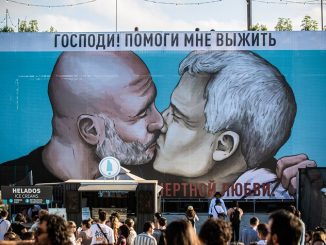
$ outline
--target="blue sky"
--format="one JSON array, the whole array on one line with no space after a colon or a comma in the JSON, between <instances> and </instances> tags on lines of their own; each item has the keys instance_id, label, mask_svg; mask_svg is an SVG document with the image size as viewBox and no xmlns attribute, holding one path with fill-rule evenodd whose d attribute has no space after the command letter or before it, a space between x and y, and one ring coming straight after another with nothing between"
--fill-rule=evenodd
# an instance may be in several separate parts
<instances>
[{"instance_id":1,"label":"blue sky","mask_svg":"<svg viewBox=\"0 0 326 245\"><path fill-rule=\"evenodd\" d=\"M132 31L135 26L139 27L140 31L159 31L163 30L184 31L192 31L197 27L204 31L208 31L212 29L224 31L246 30L246 0L222 0L219 2L200 5L193 5L189 6L181 5L166 5L151 3L141 0L117 0L118 4L118 31ZM84 5L60 8L53 8L30 7L4 0L0 0L0 23L5 18L5 10L8 8L13 24L17 25L18 17L22 20L38 19L40 30L44 31L50 26L54 26L58 31L67 32L94 32L115 31L116 21L116 0L100 0ZM294 30L300 30L300 25L301 21L305 15L309 15L314 19L318 21L320 29L321 10L319 4L280 4L262 3L257 1L253 1L253 24L257 23L266 24L269 30L274 30L278 17L291 18ZM46 5L57 4L71 4L86 1L84 0L14 0L20 2L34 4L41 3ZM208 0L160 0L167 2L179 2L183 3L196 2L202 2ZM280 3L283 0L268 0ZM326 16L326 8L324 4L324 12ZM298 0L297 1L304 2L309 0ZM326 18L324 18L324 25L326 25ZM0 26L4 25L3 21Z\"/></svg>"}]
</instances>

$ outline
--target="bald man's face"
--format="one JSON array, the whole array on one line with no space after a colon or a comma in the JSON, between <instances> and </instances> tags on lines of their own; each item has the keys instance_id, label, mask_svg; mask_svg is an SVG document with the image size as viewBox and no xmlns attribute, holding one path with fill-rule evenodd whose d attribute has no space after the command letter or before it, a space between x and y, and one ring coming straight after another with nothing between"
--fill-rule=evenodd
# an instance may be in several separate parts
<instances>
[{"instance_id":1,"label":"bald man's face","mask_svg":"<svg viewBox=\"0 0 326 245\"><path fill-rule=\"evenodd\" d=\"M103 117L98 117L102 122L102 129L94 135L99 135L98 146L101 157L105 157L110 151L105 150L111 146L113 153L123 148L110 138L113 131L108 130L108 118L112 123L111 128L113 128L117 138L121 139L120 143L134 144L140 147L135 150L136 154L144 154L148 155L147 159L153 157L155 149L157 137L163 125L163 121L162 117L155 107L154 102L156 95L156 89L148 69L141 59L132 52L67 52L62 55L54 70L49 88L49 94L54 111L56 114L77 120L82 115L104 115L105 119L103 124ZM127 151L120 154L131 154ZM126 164L142 164L129 162ZM94 145L91 141L86 143ZM84 131L79 128L79 132ZM86 137L82 138L87 141Z\"/></svg>"}]
</instances>

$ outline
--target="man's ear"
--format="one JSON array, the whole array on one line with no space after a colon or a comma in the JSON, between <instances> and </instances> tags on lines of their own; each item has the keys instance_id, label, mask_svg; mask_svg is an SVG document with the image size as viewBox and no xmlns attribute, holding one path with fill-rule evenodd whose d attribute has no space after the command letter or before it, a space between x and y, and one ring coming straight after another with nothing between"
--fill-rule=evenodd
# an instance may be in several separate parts
<instances>
[{"instance_id":1,"label":"man's ear","mask_svg":"<svg viewBox=\"0 0 326 245\"><path fill-rule=\"evenodd\" d=\"M91 145L95 145L99 143L99 142L103 142L105 134L105 127L103 119L100 118L92 115L81 115L78 117L77 124L78 130L80 135L84 141Z\"/></svg>"},{"instance_id":2,"label":"man's ear","mask_svg":"<svg viewBox=\"0 0 326 245\"><path fill-rule=\"evenodd\" d=\"M240 138L238 134L232 131L226 131L217 136L216 143L215 151L213 153L213 159L216 161L221 161L226 159L233 155L239 146Z\"/></svg>"}]
</instances>

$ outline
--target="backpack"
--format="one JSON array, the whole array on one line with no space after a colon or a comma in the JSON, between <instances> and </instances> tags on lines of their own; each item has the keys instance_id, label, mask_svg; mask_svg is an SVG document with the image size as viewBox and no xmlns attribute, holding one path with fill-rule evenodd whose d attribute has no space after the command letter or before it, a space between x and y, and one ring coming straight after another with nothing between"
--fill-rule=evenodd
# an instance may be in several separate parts
<instances>
[{"instance_id":1,"label":"backpack","mask_svg":"<svg viewBox=\"0 0 326 245\"><path fill-rule=\"evenodd\" d=\"M240 223L240 212L236 207L230 216L230 220L232 224L239 223Z\"/></svg>"}]
</instances>

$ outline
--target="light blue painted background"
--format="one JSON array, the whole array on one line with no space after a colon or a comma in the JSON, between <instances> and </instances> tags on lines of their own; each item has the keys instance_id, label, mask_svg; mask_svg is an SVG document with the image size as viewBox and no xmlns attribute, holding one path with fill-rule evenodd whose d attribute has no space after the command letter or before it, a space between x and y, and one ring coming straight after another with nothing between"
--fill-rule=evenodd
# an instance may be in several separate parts
<instances>
[{"instance_id":1,"label":"light blue painted background","mask_svg":"<svg viewBox=\"0 0 326 245\"><path fill-rule=\"evenodd\" d=\"M1 113L0 118L0 135L1 139L0 156L0 162L11 160L27 154L36 147L46 144L51 135L51 124L52 112L47 93L47 84L54 64L60 52L2 52L0 56L0 79L1 83L0 98ZM326 133L324 129L326 122L326 51L256 51L263 57L273 64L283 73L293 90L297 101L298 110L291 137L278 153L277 157L305 152L311 159L316 160L319 166L326 166L326 158L324 142L326 138ZM179 79L178 70L178 65L188 52L170 51L145 51L137 52L148 66L158 90L156 102L159 111L163 111L168 106L171 93Z\"/></svg>"}]
</instances>

